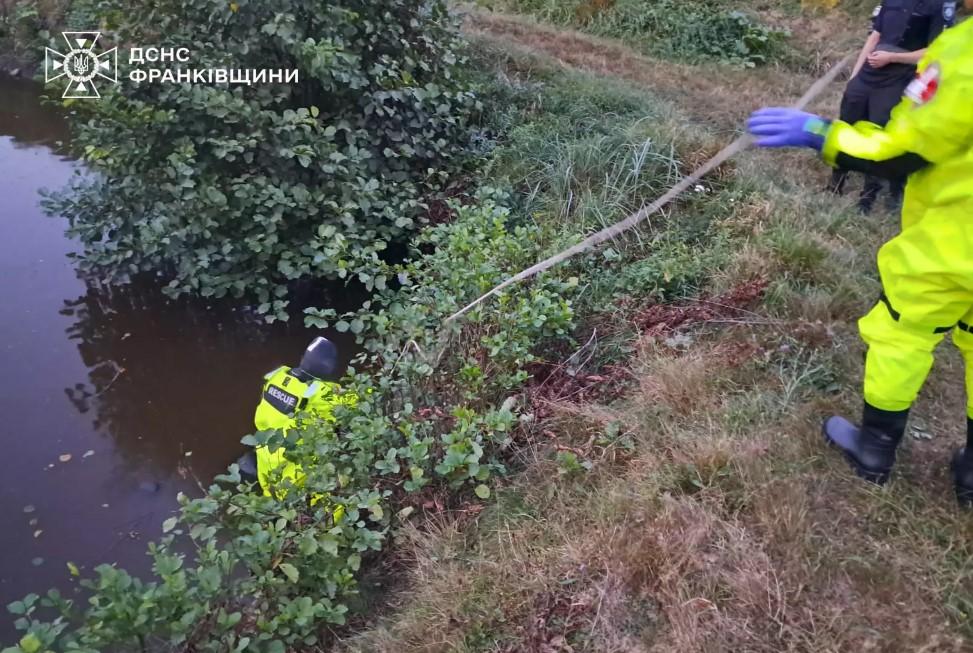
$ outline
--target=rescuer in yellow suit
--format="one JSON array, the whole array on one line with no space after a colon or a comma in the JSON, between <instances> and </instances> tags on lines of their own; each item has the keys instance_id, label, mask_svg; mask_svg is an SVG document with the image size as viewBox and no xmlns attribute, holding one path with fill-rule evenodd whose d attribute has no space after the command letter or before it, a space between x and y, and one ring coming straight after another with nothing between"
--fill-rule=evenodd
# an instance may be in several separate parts
<instances>
[{"instance_id":1,"label":"rescuer in yellow suit","mask_svg":"<svg viewBox=\"0 0 973 653\"><path fill-rule=\"evenodd\" d=\"M823 431L829 443L841 450L861 477L880 484L887 481L895 460L895 452L905 430L908 413L932 367L934 350L948 331L965 359L967 392L967 446L954 455L952 469L958 499L964 505L973 507L973 18L947 30L933 42L918 67L917 75L884 128L865 122L848 124L789 109L766 108L753 114L747 126L763 147L802 146L818 149L827 163L884 177L908 174L900 233L881 248L877 261L884 293L874 308L859 323L861 336L868 345L864 384L864 410L860 429L839 416L826 420ZM965 8L973 11L973 0L965 0Z\"/></svg>"},{"instance_id":2,"label":"rescuer in yellow suit","mask_svg":"<svg viewBox=\"0 0 973 653\"><path fill-rule=\"evenodd\" d=\"M335 345L325 338L319 337L309 344L298 367L282 366L266 375L259 404L255 416L255 426L258 431L279 430L286 431L294 427L302 415L334 423L333 411L339 405L354 406L358 397L351 393L342 393L337 383L339 363ZM265 495L271 496L274 490L271 480L272 473L279 469L282 476L295 484L300 484L304 476L300 467L286 459L282 447L272 452L266 446L256 447L257 477Z\"/></svg>"}]
</instances>

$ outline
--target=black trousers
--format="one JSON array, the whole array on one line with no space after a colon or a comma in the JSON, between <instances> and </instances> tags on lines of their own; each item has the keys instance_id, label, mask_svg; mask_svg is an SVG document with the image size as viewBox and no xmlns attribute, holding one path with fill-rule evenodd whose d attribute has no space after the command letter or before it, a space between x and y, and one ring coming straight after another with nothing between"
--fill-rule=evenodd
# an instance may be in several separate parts
<instances>
[{"instance_id":1,"label":"black trousers","mask_svg":"<svg viewBox=\"0 0 973 653\"><path fill-rule=\"evenodd\" d=\"M857 76L849 81L841 102L840 113L841 120L848 123L853 123L864 120L883 126L888 123L892 109L901 101L908 79L900 83L892 83L885 86L873 86L865 83ZM870 208L881 190L882 182L877 177L866 176L860 202L863 207ZM834 192L842 193L849 171L838 168L833 172L831 187ZM889 190L894 200L900 198L905 184L906 178L889 181Z\"/></svg>"}]
</instances>

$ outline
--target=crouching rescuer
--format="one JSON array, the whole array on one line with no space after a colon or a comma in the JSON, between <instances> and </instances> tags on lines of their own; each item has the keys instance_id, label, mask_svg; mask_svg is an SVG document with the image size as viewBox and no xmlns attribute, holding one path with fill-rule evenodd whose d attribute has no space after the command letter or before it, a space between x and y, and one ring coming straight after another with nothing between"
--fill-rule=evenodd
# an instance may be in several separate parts
<instances>
[{"instance_id":1,"label":"crouching rescuer","mask_svg":"<svg viewBox=\"0 0 973 653\"><path fill-rule=\"evenodd\" d=\"M333 412L338 405L355 406L359 400L353 393L342 393L337 383L339 364L337 350L334 344L325 338L319 336L309 345L298 367L282 366L266 375L259 404L255 416L255 426L258 431L288 431L296 427L302 419L316 419L332 424L336 423ZM283 489L275 485L275 481L285 479L295 486L300 486L304 480L304 473L301 467L286 458L282 447L272 451L266 446L258 446L256 450L257 478L265 495L282 498ZM335 513L336 521L339 517L340 507ZM315 497L312 501L317 502L321 497Z\"/></svg>"},{"instance_id":2,"label":"crouching rescuer","mask_svg":"<svg viewBox=\"0 0 973 653\"><path fill-rule=\"evenodd\" d=\"M861 477L881 485L888 479L905 430L908 414L933 364L933 351L949 331L966 362L968 445L956 453L951 464L958 500L968 507L973 505L973 19L945 32L933 42L918 67L918 73L884 128L868 122L849 124L790 109L768 108L753 113L747 126L761 147L801 146L817 149L829 164L887 178L909 175L903 202L901 232L881 247L877 262L884 293L873 309L859 322L861 336L868 345L864 384L864 408L860 428L841 417L832 417L823 424L827 441L841 451ZM973 10L973 0L965 0L965 9Z\"/></svg>"}]
</instances>

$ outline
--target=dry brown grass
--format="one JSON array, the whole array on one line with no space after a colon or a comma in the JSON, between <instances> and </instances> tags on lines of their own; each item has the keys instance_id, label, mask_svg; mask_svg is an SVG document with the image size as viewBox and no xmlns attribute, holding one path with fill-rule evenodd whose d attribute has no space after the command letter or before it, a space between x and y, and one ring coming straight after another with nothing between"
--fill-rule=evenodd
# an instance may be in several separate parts
<instances>
[{"instance_id":1,"label":"dry brown grass","mask_svg":"<svg viewBox=\"0 0 973 653\"><path fill-rule=\"evenodd\" d=\"M712 382L712 373L714 358L709 357L715 353L710 349L701 350L694 348L691 352L683 356L671 356L666 353L649 357L645 369L640 371L641 400L648 406L656 406L663 404L678 415L686 415L708 408L705 404L714 398L706 391ZM647 346L654 348L654 343Z\"/></svg>"},{"instance_id":2,"label":"dry brown grass","mask_svg":"<svg viewBox=\"0 0 973 653\"><path fill-rule=\"evenodd\" d=\"M346 646L347 651L708 652L727 651L971 651L948 617L942 599L949 592L952 546L970 552L963 539L973 534L942 497L920 516L907 507L890 511L890 505L910 506L912 488L901 482L886 490L871 489L850 478L841 461L823 451L817 439L814 404L798 407L799 414L759 424L746 433L731 436L723 424L735 387L754 386L769 394L780 390L777 372L757 361L734 368L711 365L707 381L699 384L701 361L721 359L704 343L701 350L676 356L645 348L639 368L653 378L613 413L596 415L639 424L637 456L627 461L602 464L586 479L559 478L551 461L542 457L465 536L446 521L404 532L414 556L411 579L394 615ZM768 338L768 333L741 328L737 336ZM675 378L680 365L688 371L685 378ZM675 389L659 391L668 379Z\"/></svg>"}]
</instances>

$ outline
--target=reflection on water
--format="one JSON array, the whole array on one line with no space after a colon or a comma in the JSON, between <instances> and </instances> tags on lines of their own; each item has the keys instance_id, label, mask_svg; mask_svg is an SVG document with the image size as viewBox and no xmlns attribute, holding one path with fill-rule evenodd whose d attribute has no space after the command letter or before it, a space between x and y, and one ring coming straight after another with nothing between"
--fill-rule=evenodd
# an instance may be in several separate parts
<instances>
[{"instance_id":1,"label":"reflection on water","mask_svg":"<svg viewBox=\"0 0 973 653\"><path fill-rule=\"evenodd\" d=\"M205 480L222 471L240 452L239 438L252 429L252 417L263 374L276 364L296 361L312 334L301 328L268 328L251 315L225 304L217 306L166 299L150 281L115 287L87 279L84 295L65 302L60 314L71 319L65 334L76 346L87 375L63 388L70 405L91 421L92 428L109 436L121 466L115 481L127 478L130 485L185 476L190 471Z\"/></svg>"},{"instance_id":2,"label":"reflection on water","mask_svg":"<svg viewBox=\"0 0 973 653\"><path fill-rule=\"evenodd\" d=\"M298 326L268 328L259 317L225 304L217 305L166 299L149 279L117 288L87 279L85 295L65 302L60 314L72 319L66 334L76 345L88 377L66 387L64 393L79 413L89 416L95 429L111 436L116 453L124 460L125 467L156 478L183 476L189 468L203 480L222 472L240 451L240 435L250 432L263 374L278 363L295 363L314 334Z\"/></svg>"},{"instance_id":3,"label":"reflection on water","mask_svg":"<svg viewBox=\"0 0 973 653\"><path fill-rule=\"evenodd\" d=\"M0 499L0 605L55 585L70 593L73 581L65 568L68 560L88 570L101 562L116 562L134 571L146 570L145 541L159 536L159 525L176 506L176 493L199 493L198 479L205 483L241 453L240 437L249 432L263 374L279 364L296 362L313 334L296 325L267 326L230 302L215 304L165 299L150 278L119 288L95 278L80 278L67 255L77 248L64 236L65 220L44 216L39 204L41 188L61 189L77 170L77 165L62 155L67 133L59 113L40 106L36 85L0 78L0 331L0 436L5 462ZM0 641L8 642L12 633L10 618L0 619Z\"/></svg>"},{"instance_id":4,"label":"reflection on water","mask_svg":"<svg viewBox=\"0 0 973 653\"><path fill-rule=\"evenodd\" d=\"M4 77L0 73L0 137L6 137L13 146L27 147L34 145L45 145L56 147L68 141L69 133L67 125L58 110L42 102L40 90L34 82ZM10 160L0 160L0 171L9 166Z\"/></svg>"}]
</instances>

